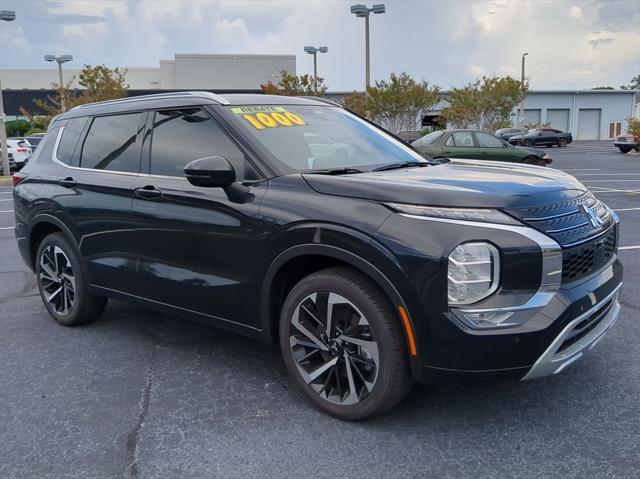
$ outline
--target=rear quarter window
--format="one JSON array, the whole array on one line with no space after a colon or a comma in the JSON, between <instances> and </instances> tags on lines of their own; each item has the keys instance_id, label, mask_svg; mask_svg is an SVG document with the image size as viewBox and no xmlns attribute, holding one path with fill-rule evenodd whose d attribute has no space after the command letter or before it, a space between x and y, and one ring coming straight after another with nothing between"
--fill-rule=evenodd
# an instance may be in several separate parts
<instances>
[{"instance_id":1,"label":"rear quarter window","mask_svg":"<svg viewBox=\"0 0 640 479\"><path fill-rule=\"evenodd\" d=\"M74 118L68 121L64 128L56 153L56 159L68 165L71 164L74 152L76 148L81 134L86 124L88 117L84 117L82 118Z\"/></svg>"}]
</instances>

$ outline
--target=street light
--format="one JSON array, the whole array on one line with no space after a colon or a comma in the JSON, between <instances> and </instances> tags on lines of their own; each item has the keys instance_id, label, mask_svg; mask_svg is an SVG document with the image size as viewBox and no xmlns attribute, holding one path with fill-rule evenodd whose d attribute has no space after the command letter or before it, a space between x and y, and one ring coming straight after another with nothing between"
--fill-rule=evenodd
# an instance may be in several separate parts
<instances>
[{"instance_id":1,"label":"street light","mask_svg":"<svg viewBox=\"0 0 640 479\"><path fill-rule=\"evenodd\" d=\"M0 145L2 161L3 176L9 176L10 172L8 156L8 150L6 132L4 118L4 112L2 91L1 82L0 85ZM14 21L16 17L15 11L4 10L0 10L0 21Z\"/></svg>"},{"instance_id":2,"label":"street light","mask_svg":"<svg viewBox=\"0 0 640 479\"><path fill-rule=\"evenodd\" d=\"M524 126L524 97L523 97L520 103L519 112L519 124L520 123L517 127ZM528 52L526 52L522 54L521 75L521 82L524 87L525 77L525 58L528 54Z\"/></svg>"},{"instance_id":3,"label":"street light","mask_svg":"<svg viewBox=\"0 0 640 479\"><path fill-rule=\"evenodd\" d=\"M304 51L309 54L313 55L314 65L314 89L317 93L318 78L317 69L317 52L323 53L327 53L328 49L325 45L317 48L312 46L305 46Z\"/></svg>"},{"instance_id":4,"label":"street light","mask_svg":"<svg viewBox=\"0 0 640 479\"><path fill-rule=\"evenodd\" d=\"M350 9L351 13L361 18L365 18L365 52L366 74L366 88L370 88L370 58L369 35L369 19L370 13L379 14L385 13L385 4L378 4L374 5L370 8L362 4L351 5Z\"/></svg>"},{"instance_id":5,"label":"street light","mask_svg":"<svg viewBox=\"0 0 640 479\"><path fill-rule=\"evenodd\" d=\"M70 55L63 55L59 56L51 55L45 55L44 60L48 62L54 62L54 61L58 63L60 92L61 108L62 112L66 111L64 99L63 89L63 85L62 64L73 60L73 57Z\"/></svg>"}]
</instances>

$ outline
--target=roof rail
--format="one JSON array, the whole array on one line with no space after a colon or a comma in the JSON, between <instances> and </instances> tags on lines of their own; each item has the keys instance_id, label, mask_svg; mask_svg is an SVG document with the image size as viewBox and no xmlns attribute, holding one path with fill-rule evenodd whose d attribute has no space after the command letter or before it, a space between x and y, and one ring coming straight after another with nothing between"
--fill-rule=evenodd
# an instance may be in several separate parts
<instances>
[{"instance_id":1,"label":"roof rail","mask_svg":"<svg viewBox=\"0 0 640 479\"><path fill-rule=\"evenodd\" d=\"M323 97L313 96L307 96L304 98L312 99L323 103L328 104L342 108L344 108L345 107L341 104Z\"/></svg>"},{"instance_id":2,"label":"roof rail","mask_svg":"<svg viewBox=\"0 0 640 479\"><path fill-rule=\"evenodd\" d=\"M231 104L228 100L221 96L210 92L202 91L185 91L183 92L171 92L136 96L119 99L109 100L79 105L71 109L70 111L86 108L98 105L105 105L117 103L124 103L149 100L168 98L186 98L190 97L195 98L204 98L212 100L223 105L227 105Z\"/></svg>"}]
</instances>

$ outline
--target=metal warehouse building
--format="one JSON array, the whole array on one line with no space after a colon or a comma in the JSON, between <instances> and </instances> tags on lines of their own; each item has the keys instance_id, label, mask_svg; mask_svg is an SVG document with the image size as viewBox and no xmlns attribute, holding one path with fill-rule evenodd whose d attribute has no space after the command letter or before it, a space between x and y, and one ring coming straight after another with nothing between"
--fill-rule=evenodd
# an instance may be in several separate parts
<instances>
[{"instance_id":1,"label":"metal warehouse building","mask_svg":"<svg viewBox=\"0 0 640 479\"><path fill-rule=\"evenodd\" d=\"M626 119L638 114L636 109L637 95L636 91L620 90L591 90L571 91L560 90L556 91L532 91L526 98L524 104L524 124L549 124L554 128L565 131L570 131L576 140L612 139L627 129ZM516 108L512 114L513 119L517 119L518 112Z\"/></svg>"}]
</instances>

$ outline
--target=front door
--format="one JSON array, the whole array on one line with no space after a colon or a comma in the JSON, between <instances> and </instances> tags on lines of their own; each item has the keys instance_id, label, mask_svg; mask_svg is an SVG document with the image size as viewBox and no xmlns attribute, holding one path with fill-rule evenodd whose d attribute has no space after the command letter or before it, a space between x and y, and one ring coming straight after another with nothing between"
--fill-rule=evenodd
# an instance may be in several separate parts
<instances>
[{"instance_id":1,"label":"front door","mask_svg":"<svg viewBox=\"0 0 640 479\"><path fill-rule=\"evenodd\" d=\"M147 174L140 175L134 186L133 214L138 234L138 296L161 304L171 306L230 327L243 328L257 328L258 320L255 307L259 302L260 280L257 273L258 265L255 258L264 257L260 252L262 227L258 217L259 204L266 190L266 182L255 181L243 197L230 201L222 188L197 187L190 184L184 176L183 168L189 161L210 156L224 156L234 167L238 181L256 177L255 171L238 147L225 134L215 120L203 109L190 107L183 109L156 111L151 122L151 144Z\"/></svg>"},{"instance_id":2,"label":"front door","mask_svg":"<svg viewBox=\"0 0 640 479\"><path fill-rule=\"evenodd\" d=\"M510 153L513 153L513 150L505 145L501 140L494 136L483 132L474 132L476 140L483 159L498 161L513 161L510 157Z\"/></svg>"}]
</instances>

